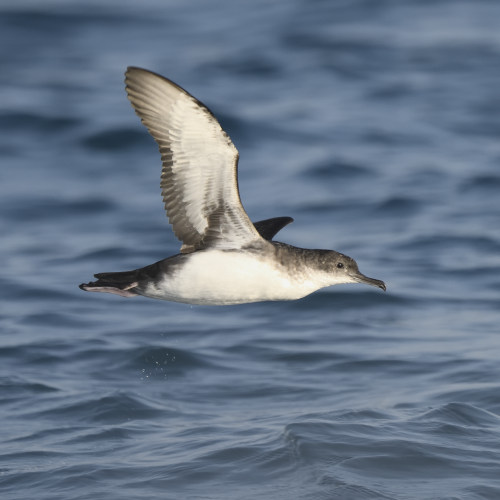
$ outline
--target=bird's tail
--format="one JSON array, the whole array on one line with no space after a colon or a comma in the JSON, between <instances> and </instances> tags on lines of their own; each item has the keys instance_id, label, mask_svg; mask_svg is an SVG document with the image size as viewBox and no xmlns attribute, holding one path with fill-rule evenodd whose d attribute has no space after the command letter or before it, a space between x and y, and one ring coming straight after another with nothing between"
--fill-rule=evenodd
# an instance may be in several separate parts
<instances>
[{"instance_id":1,"label":"bird's tail","mask_svg":"<svg viewBox=\"0 0 500 500\"><path fill-rule=\"evenodd\" d=\"M91 292L102 292L115 294L124 297L132 297L139 294L133 289L138 286L137 275L137 271L127 271L125 272L117 272L99 273L94 275L97 279L97 281L86 283L79 285L80 289Z\"/></svg>"}]
</instances>

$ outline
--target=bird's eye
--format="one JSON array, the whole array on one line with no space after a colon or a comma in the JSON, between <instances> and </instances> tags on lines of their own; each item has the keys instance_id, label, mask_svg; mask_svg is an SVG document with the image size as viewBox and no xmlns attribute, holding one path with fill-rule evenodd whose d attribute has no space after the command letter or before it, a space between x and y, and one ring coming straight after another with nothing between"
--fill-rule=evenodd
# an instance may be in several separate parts
<instances>
[{"instance_id":1,"label":"bird's eye","mask_svg":"<svg viewBox=\"0 0 500 500\"><path fill-rule=\"evenodd\" d=\"M342 262L338 262L340 263L337 263L337 268L341 269L342 267L343 269L344 265Z\"/></svg>"}]
</instances>

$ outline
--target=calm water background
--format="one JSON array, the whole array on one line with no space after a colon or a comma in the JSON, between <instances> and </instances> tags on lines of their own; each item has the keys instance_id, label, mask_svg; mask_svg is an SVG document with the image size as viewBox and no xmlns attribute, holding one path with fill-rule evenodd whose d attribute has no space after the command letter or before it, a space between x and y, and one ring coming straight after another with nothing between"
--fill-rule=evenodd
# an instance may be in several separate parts
<instances>
[{"instance_id":1,"label":"calm water background","mask_svg":"<svg viewBox=\"0 0 500 500\"><path fill-rule=\"evenodd\" d=\"M3 0L0 7L0 325L0 495L2 499L348 499L499 499L500 490L500 3L496 1L243 0L47 1ZM125 270L142 266L177 252L179 245L168 227L159 193L160 162L157 149L127 102L122 82L126 65L144 66L170 77L212 108L239 148L241 197L253 220L289 214L296 222L281 232L281 240L303 247L334 248L356 258L363 273L387 281L388 293L362 286L337 286L299 301L214 308L82 293L76 286L95 272Z\"/></svg>"}]
</instances>

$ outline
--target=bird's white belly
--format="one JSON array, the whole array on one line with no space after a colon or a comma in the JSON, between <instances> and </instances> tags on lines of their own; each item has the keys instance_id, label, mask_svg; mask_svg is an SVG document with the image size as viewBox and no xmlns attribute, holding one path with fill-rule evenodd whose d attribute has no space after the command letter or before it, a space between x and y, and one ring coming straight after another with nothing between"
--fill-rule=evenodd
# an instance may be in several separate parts
<instances>
[{"instance_id":1,"label":"bird's white belly","mask_svg":"<svg viewBox=\"0 0 500 500\"><path fill-rule=\"evenodd\" d=\"M154 298L194 304L223 305L262 301L279 300L292 300L300 298L311 293L320 287L311 281L308 276L295 273L292 277L280 266L271 261L251 253L214 250L208 250L190 254L184 263L158 283L148 287L144 294Z\"/></svg>"}]
</instances>

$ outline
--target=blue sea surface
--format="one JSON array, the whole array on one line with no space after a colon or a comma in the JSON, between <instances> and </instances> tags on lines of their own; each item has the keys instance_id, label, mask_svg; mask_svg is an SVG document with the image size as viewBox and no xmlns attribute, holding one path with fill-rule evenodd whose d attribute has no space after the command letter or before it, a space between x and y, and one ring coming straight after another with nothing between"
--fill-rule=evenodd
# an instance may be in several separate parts
<instances>
[{"instance_id":1,"label":"blue sea surface","mask_svg":"<svg viewBox=\"0 0 500 500\"><path fill-rule=\"evenodd\" d=\"M500 499L500 2L492 0L276 0L142 0L3 0L0 7L0 494L1 500L141 500L145 499L276 500L469 500ZM355 258L364 274L386 281L388 292L360 285L341 285L320 291L300 301L206 307L82 292L77 287L94 273L138 268L178 252L179 246L164 214L159 185L161 163L156 145L133 112L124 92L123 72L130 65L148 68L176 81L212 109L240 151L240 194L252 221L283 215L296 219L277 239L302 247L335 249Z\"/></svg>"}]
</instances>

